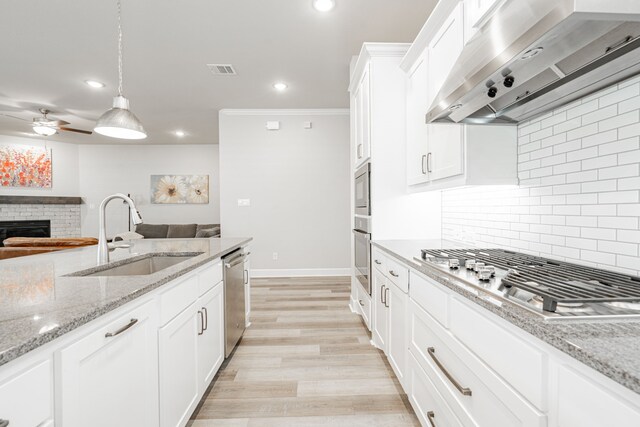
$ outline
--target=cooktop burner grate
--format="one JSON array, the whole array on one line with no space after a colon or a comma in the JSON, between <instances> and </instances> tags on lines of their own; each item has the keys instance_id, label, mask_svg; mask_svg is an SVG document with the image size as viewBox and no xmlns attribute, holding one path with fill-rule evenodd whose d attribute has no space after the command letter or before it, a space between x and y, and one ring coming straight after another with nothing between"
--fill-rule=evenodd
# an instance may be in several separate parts
<instances>
[{"instance_id":1,"label":"cooktop burner grate","mask_svg":"<svg viewBox=\"0 0 640 427\"><path fill-rule=\"evenodd\" d=\"M466 261L472 259L507 271L507 275L502 280L503 286L520 288L541 297L543 302L543 310L555 313L557 304L614 302L640 302L640 277L626 275L590 267L499 249L463 249L461 250L422 250L422 258L426 260L429 256L441 259L457 258L463 269Z\"/></svg>"}]
</instances>

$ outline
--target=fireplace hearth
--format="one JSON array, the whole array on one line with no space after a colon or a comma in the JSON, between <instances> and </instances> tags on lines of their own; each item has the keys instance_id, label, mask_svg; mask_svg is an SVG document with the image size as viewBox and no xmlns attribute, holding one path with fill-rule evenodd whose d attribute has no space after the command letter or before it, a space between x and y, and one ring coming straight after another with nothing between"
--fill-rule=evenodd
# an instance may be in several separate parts
<instances>
[{"instance_id":1,"label":"fireplace hearth","mask_svg":"<svg viewBox=\"0 0 640 427\"><path fill-rule=\"evenodd\" d=\"M3 241L8 238L13 237L51 237L51 224L50 220L17 220L13 221L0 221L0 247L3 247Z\"/></svg>"}]
</instances>

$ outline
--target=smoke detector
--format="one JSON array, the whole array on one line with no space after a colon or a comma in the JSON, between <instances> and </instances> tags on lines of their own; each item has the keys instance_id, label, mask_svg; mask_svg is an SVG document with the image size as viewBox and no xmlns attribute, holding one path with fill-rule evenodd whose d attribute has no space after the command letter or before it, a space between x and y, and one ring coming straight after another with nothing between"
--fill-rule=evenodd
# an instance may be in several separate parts
<instances>
[{"instance_id":1,"label":"smoke detector","mask_svg":"<svg viewBox=\"0 0 640 427\"><path fill-rule=\"evenodd\" d=\"M234 76L238 74L232 64L207 64L207 66L210 70L212 74L217 75Z\"/></svg>"}]
</instances>

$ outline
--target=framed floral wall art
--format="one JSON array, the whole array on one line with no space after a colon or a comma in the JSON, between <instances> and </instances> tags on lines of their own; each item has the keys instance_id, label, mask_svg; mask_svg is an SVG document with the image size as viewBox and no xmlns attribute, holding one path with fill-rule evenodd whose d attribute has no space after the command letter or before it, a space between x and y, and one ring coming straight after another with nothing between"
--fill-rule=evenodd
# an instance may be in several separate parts
<instances>
[{"instance_id":1,"label":"framed floral wall art","mask_svg":"<svg viewBox=\"0 0 640 427\"><path fill-rule=\"evenodd\" d=\"M19 145L12 145L0 145L0 187L25 187L48 188L52 188L52 173L51 150L43 147Z\"/></svg>"},{"instance_id":2,"label":"framed floral wall art","mask_svg":"<svg viewBox=\"0 0 640 427\"><path fill-rule=\"evenodd\" d=\"M151 203L156 204L209 204L209 175L151 175Z\"/></svg>"}]
</instances>

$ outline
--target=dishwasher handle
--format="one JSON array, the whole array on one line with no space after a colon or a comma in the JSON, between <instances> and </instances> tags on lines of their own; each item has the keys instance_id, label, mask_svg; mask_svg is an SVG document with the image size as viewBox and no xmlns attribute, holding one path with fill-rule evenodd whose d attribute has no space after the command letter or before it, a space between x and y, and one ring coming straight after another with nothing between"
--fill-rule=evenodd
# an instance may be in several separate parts
<instances>
[{"instance_id":1,"label":"dishwasher handle","mask_svg":"<svg viewBox=\"0 0 640 427\"><path fill-rule=\"evenodd\" d=\"M233 257L229 260L224 260L224 264L225 268L231 268L242 263L244 263L245 259L250 255L250 252L246 253L242 253L239 255Z\"/></svg>"}]
</instances>

